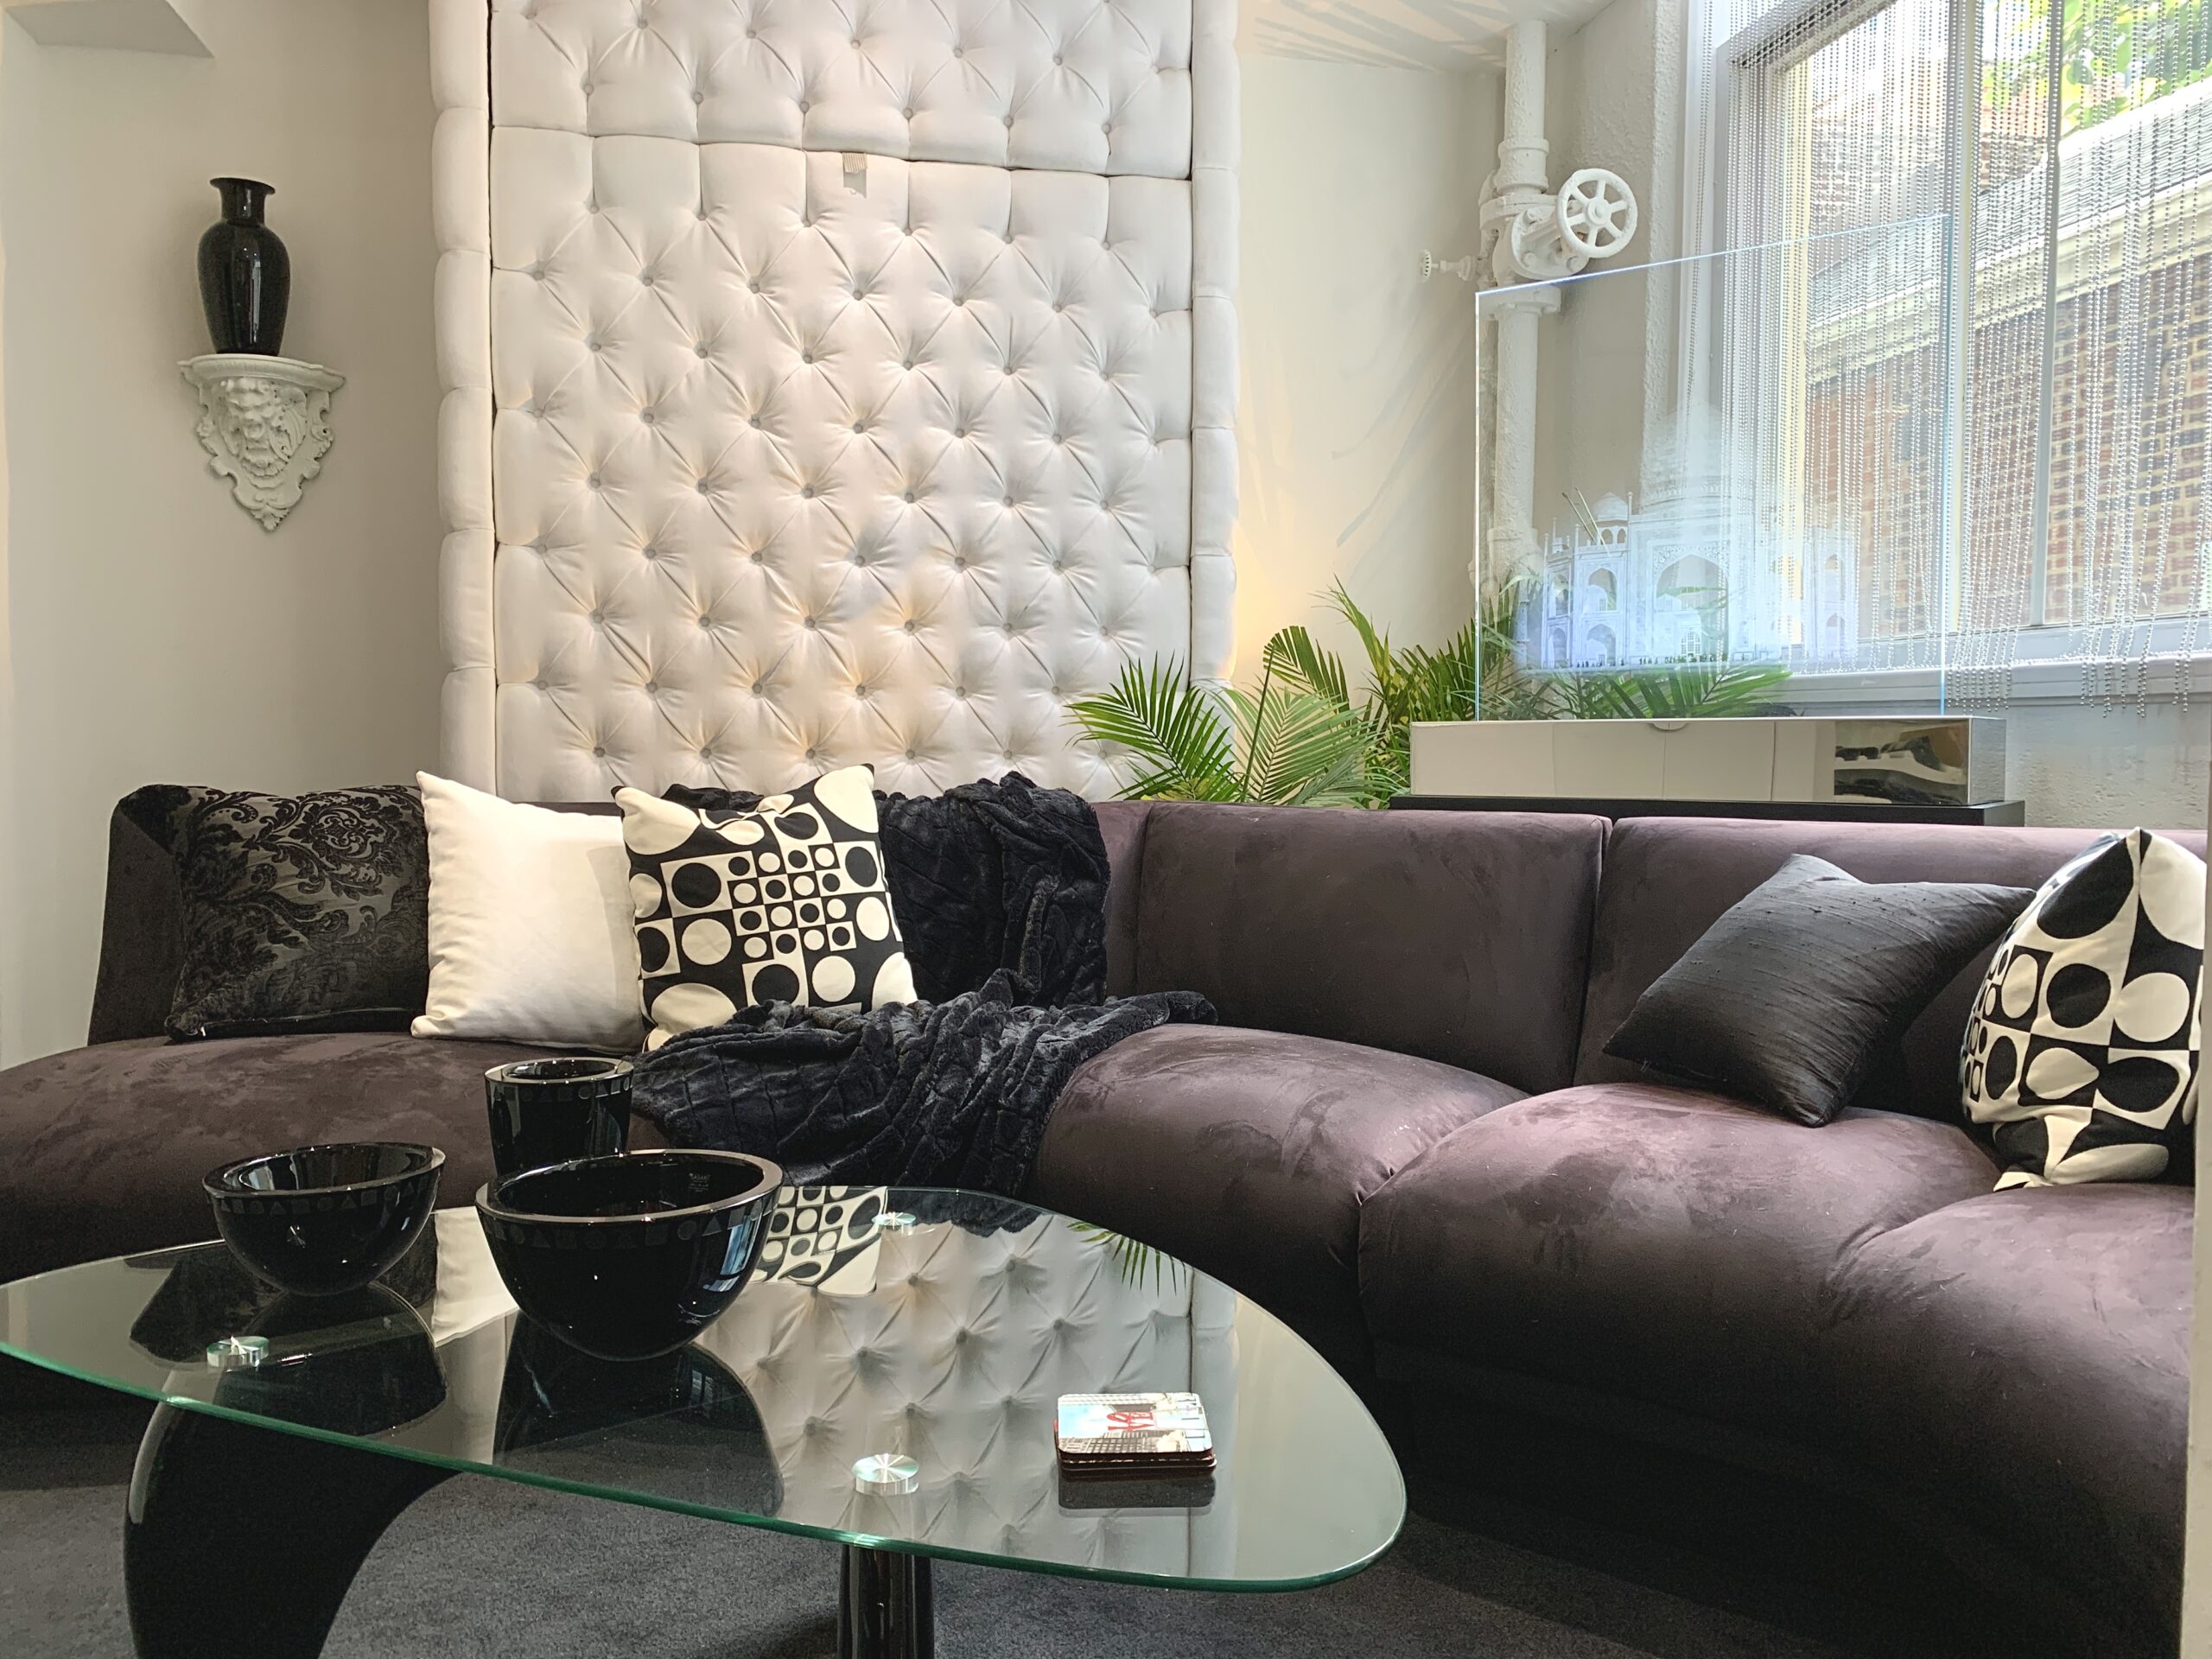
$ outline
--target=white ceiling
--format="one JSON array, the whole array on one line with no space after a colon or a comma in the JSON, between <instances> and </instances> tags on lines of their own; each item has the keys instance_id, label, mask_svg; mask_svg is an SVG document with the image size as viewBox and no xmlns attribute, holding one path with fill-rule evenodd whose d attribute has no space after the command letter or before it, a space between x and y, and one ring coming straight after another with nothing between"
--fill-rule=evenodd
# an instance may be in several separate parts
<instances>
[{"instance_id":1,"label":"white ceiling","mask_svg":"<svg viewBox=\"0 0 2212 1659\"><path fill-rule=\"evenodd\" d=\"M1463 71L1498 63L1503 34L1510 22L1537 17L1564 29L1576 29L1605 9L1611 0L1241 0L1240 48L1263 54L1348 61L1383 67Z\"/></svg>"}]
</instances>

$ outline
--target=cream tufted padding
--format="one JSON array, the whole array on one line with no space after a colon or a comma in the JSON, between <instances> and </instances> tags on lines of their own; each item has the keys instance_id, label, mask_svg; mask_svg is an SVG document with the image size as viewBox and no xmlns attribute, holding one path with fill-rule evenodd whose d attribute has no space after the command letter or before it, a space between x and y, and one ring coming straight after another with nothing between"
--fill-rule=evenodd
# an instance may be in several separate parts
<instances>
[{"instance_id":1,"label":"cream tufted padding","mask_svg":"<svg viewBox=\"0 0 2212 1659\"><path fill-rule=\"evenodd\" d=\"M1280 1407L1273 1366L1298 1340L1271 1316L1188 1268L1125 1263L1109 1238L1052 1215L1011 1230L978 1235L946 1223L883 1236L821 1286L760 1274L699 1343L742 1382L760 1415L784 1517L810 1525L898 1533L948 1552L1047 1555L1132 1573L1222 1578L1283 1568L1281 1544L1269 1548L1269 1491L1313 1489L1284 1467L1281 1442L1238 1452L1240 1414ZM1205 1401L1219 1459L1211 1501L1205 1510L1062 1508L1052 1410L1060 1393L1195 1389ZM439 1215L439 1292L430 1319L449 1389L443 1407L391 1438L438 1454L495 1461L498 1408L517 1319L471 1211ZM918 1490L890 1516L851 1489L852 1462L886 1450L913 1456L921 1467ZM730 1499L713 1484L724 1464L702 1455L698 1470L652 1466L632 1435L625 1478L650 1490L710 1505ZM588 1435L562 1452L569 1473L588 1478L594 1452ZM178 1379L183 1391L206 1387L204 1370Z\"/></svg>"},{"instance_id":2,"label":"cream tufted padding","mask_svg":"<svg viewBox=\"0 0 2212 1659\"><path fill-rule=\"evenodd\" d=\"M870 1288L861 1290L849 1269L832 1288L758 1279L701 1342L741 1378L758 1408L785 1487L784 1515L810 1524L869 1529L871 1500L851 1491L852 1462L873 1452L905 1452L922 1465L917 1494L899 1500L907 1525L944 1550L1078 1556L1102 1567L1173 1575L1228 1571L1234 1554L1234 1529L1209 1522L1233 1513L1239 1299L1216 1281L1179 1268L1154 1274L1123 1267L1106 1240L1053 1216L1014 1230L980 1236L945 1224L882 1236ZM1201 1392L1221 1451L1211 1515L1062 1509L1051 1409L1059 1393L1190 1389Z\"/></svg>"},{"instance_id":3,"label":"cream tufted padding","mask_svg":"<svg viewBox=\"0 0 2212 1659\"><path fill-rule=\"evenodd\" d=\"M839 764L873 762L883 786L922 793L1013 768L1096 795L1117 783L1112 761L1076 743L1065 709L1136 659L1174 658L1204 677L1227 671L1233 474L1234 14L1227 1L994 0L434 0L444 475L448 769L514 798L581 798L680 781L776 788Z\"/></svg>"}]
</instances>

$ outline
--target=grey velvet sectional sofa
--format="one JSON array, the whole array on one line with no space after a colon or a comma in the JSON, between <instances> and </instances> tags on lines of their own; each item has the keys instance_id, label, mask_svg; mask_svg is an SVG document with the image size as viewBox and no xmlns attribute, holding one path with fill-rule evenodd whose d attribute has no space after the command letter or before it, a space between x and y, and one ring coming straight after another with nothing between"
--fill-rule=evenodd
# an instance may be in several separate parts
<instances>
[{"instance_id":1,"label":"grey velvet sectional sofa","mask_svg":"<svg viewBox=\"0 0 2212 1659\"><path fill-rule=\"evenodd\" d=\"M1867 880L1970 880L2034 887L2095 832L1414 812L1373 814L1166 804L1106 805L1113 991L1188 987L1215 1001L1221 1026L1162 1027L1124 1042L1080 1071L1053 1115L1028 1196L1180 1255L1273 1306L1366 1392L1398 1446L1418 1505L1436 1513L1578 1515L1583 1523L1848 1596L1873 1651L2171 1655L2179 1611L2192 1192L2177 1185L1991 1192L1996 1166L1960 1122L1955 1061L1980 962L1938 996L1841 1120L1808 1129L1707 1092L1656 1083L1601 1052L1637 997L1718 916L1796 851L1820 855ZM198 1176L229 1156L318 1137L406 1137L445 1147L450 1203L486 1176L480 1074L521 1049L381 1034L165 1043L157 1034L175 958L174 882L160 849L118 817L92 1045L0 1073L0 1279L92 1256L210 1236Z\"/></svg>"}]
</instances>

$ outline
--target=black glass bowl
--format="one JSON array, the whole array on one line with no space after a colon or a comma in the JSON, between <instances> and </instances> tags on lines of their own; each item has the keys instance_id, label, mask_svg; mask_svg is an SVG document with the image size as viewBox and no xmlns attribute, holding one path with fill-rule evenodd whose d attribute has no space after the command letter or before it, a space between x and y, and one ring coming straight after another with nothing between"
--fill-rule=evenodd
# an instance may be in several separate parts
<instances>
[{"instance_id":1,"label":"black glass bowl","mask_svg":"<svg viewBox=\"0 0 2212 1659\"><path fill-rule=\"evenodd\" d=\"M308 1295L334 1295L361 1289L393 1267L421 1236L435 1207L444 1154L432 1146L403 1143L346 1143L311 1147L240 1160L217 1169L204 1179L219 1233L232 1251L256 1275L283 1290Z\"/></svg>"},{"instance_id":2,"label":"black glass bowl","mask_svg":"<svg viewBox=\"0 0 2212 1659\"><path fill-rule=\"evenodd\" d=\"M572 1346L599 1359L636 1360L664 1355L688 1342L723 1312L748 1280L759 1257L783 1173L774 1163L737 1153L671 1149L582 1160L499 1179L479 1190L475 1204L494 1262L521 1311Z\"/></svg>"}]
</instances>

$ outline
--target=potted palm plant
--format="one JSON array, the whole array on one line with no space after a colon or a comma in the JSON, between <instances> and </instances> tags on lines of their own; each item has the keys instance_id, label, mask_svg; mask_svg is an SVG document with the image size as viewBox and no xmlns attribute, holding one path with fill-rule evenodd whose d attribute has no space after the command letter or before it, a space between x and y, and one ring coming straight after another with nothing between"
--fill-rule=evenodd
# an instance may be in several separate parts
<instances>
[{"instance_id":1,"label":"potted palm plant","mask_svg":"<svg viewBox=\"0 0 2212 1659\"><path fill-rule=\"evenodd\" d=\"M1681 719L1770 712L1787 669L1705 659L1649 667L1535 675L1520 665L1510 629L1519 594L1504 588L1440 647L1396 646L1338 583L1321 600L1353 630L1364 658L1365 677L1356 691L1343 658L1321 646L1302 624L1281 629L1264 645L1256 690L1192 683L1175 661L1130 663L1107 692L1071 703L1070 716L1088 738L1127 753L1136 768L1122 797L1264 804L1380 807L1409 787L1410 727L1419 721L1583 718Z\"/></svg>"}]
</instances>

